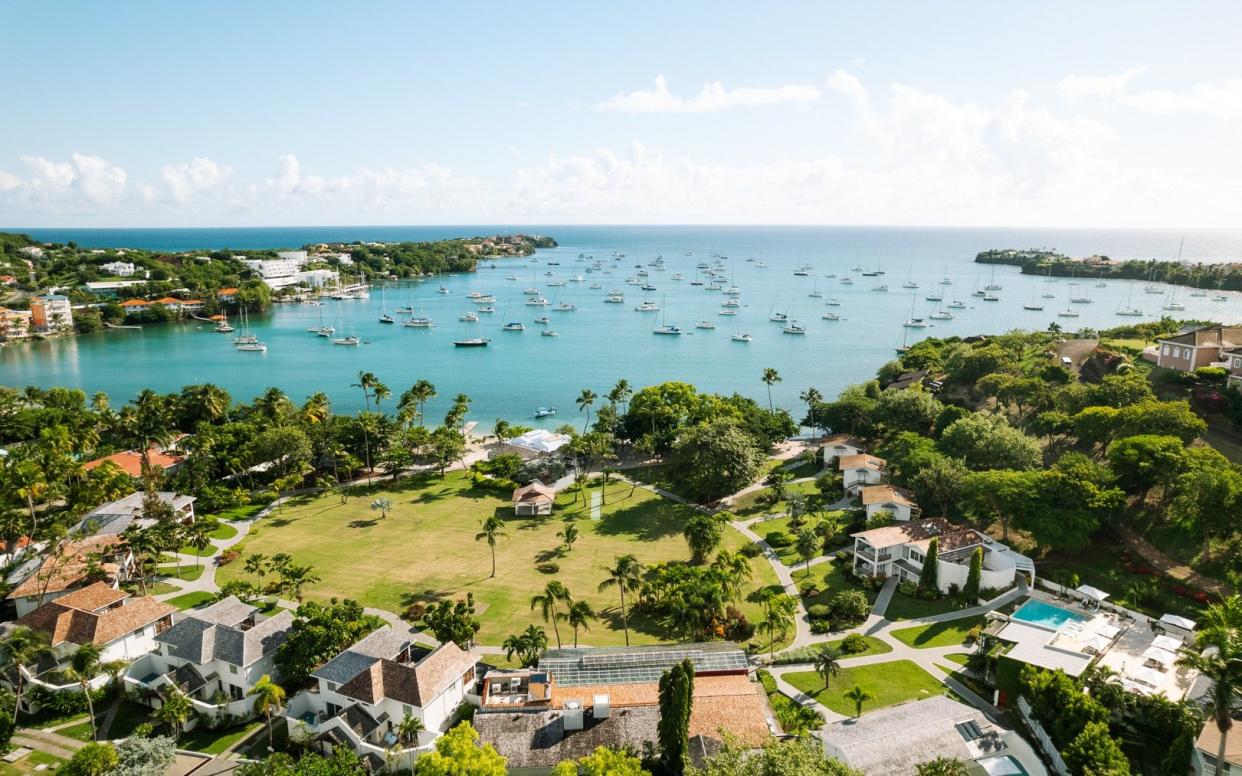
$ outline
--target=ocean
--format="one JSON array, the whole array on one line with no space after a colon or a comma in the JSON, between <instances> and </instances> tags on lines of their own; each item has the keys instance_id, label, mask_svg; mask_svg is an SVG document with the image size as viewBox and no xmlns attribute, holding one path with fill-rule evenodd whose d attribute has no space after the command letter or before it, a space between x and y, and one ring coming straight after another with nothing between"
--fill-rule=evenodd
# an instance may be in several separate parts
<instances>
[{"instance_id":1,"label":"ocean","mask_svg":"<svg viewBox=\"0 0 1242 776\"><path fill-rule=\"evenodd\" d=\"M1129 230L964 229L852 227L479 226L317 227L214 229L20 229L41 240L156 250L291 248L314 242L417 240L519 231L552 235L561 245L527 259L501 259L473 273L375 286L368 300L280 306L251 320L250 329L269 347L265 353L236 352L228 338L195 321L0 347L0 382L9 385L69 386L107 393L119 403L146 387L169 392L190 383L215 382L243 400L278 386L297 403L315 391L326 391L338 411L353 412L364 404L356 384L358 371L373 371L395 395L420 378L434 382L440 395L427 406L435 420L459 392L472 397L471 419L489 427L498 417L535 426L584 422L574 400L585 387L603 395L621 377L638 387L666 380L685 380L707 391L747 394L766 405L769 395L759 376L770 366L783 378L771 389L774 403L802 415L799 394L812 385L830 398L846 385L870 378L901 344L927 336L969 335L1059 324L1068 330L1119 325L1162 315L1228 321L1242 319L1242 296L1228 293L1226 302L1191 296L1191 289L1164 287L1155 295L1130 282L1084 279L1077 284L1021 275L1017 268L977 265L972 258L986 248L1052 248L1076 256L1101 254L1119 258L1174 258L1184 237L1184 260L1217 262L1242 259L1242 232L1188 233ZM740 289L738 315L720 316L724 293L692 284L701 262L724 264L727 283ZM379 324L380 312L408 304L437 323L431 330ZM341 333L361 337L361 347L341 347L306 331L322 317ZM479 323L460 322L459 316L477 307L466 296L473 291L496 295L495 314L481 314ZM573 312L524 305L523 289L535 286L552 302L576 305ZM963 304L951 320L931 320L934 293ZM787 334L770 318L779 312L799 322L806 334ZM986 302L971 293L988 284L1002 285L997 302ZM454 348L453 339L490 337L488 348ZM656 290L647 292L625 282L641 270ZM1144 310L1144 319L1115 316L1124 303ZM537 422L531 417L538 406L555 406L558 415ZM682 336L657 336L651 330L665 324L682 328ZM624 292L624 305L602 301L614 289ZM657 312L634 311L644 299L662 308ZM902 322L921 317L928 327L908 330ZM502 331L508 321L524 322L525 332ZM882 276L864 277L852 267L884 270ZM591 255L609 271L587 273ZM1171 300L1186 306L1181 312L1160 309ZM1091 297L1089 304L1069 304L1069 295ZM666 271L648 265L662 254ZM559 337L541 337L540 328L555 329ZM716 329L696 329L698 321L711 321ZM733 341L737 333L751 334L751 342ZM541 314L552 320L546 327L533 322ZM1078 317L1057 317L1068 308ZM1042 312L1022 309L1040 303Z\"/></svg>"}]
</instances>

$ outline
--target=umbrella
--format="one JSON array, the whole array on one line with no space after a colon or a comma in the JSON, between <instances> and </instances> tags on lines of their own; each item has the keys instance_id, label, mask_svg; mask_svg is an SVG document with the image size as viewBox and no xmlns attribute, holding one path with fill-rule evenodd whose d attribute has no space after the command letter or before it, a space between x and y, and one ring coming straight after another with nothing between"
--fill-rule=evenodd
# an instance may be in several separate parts
<instances>
[{"instance_id":1,"label":"umbrella","mask_svg":"<svg viewBox=\"0 0 1242 776\"><path fill-rule=\"evenodd\" d=\"M1092 586L1084 584L1078 587L1075 591L1100 603L1111 595L1110 594Z\"/></svg>"},{"instance_id":2,"label":"umbrella","mask_svg":"<svg viewBox=\"0 0 1242 776\"><path fill-rule=\"evenodd\" d=\"M1177 652L1183 646L1181 640L1165 635L1161 635L1153 639L1151 646L1173 652Z\"/></svg>"},{"instance_id":3,"label":"umbrella","mask_svg":"<svg viewBox=\"0 0 1242 776\"><path fill-rule=\"evenodd\" d=\"M1150 660L1158 663L1164 666L1169 666L1173 665L1177 658L1176 653L1154 646L1151 646L1144 652L1142 656L1145 661Z\"/></svg>"},{"instance_id":4,"label":"umbrella","mask_svg":"<svg viewBox=\"0 0 1242 776\"><path fill-rule=\"evenodd\" d=\"M1122 630L1118 627L1106 623L1102 623L1096 626L1095 631L1098 634L1106 638L1111 639L1118 635Z\"/></svg>"},{"instance_id":5,"label":"umbrella","mask_svg":"<svg viewBox=\"0 0 1242 776\"><path fill-rule=\"evenodd\" d=\"M984 759L977 761L979 766L990 776L1010 776L1016 774L1025 774L1024 770L1014 762L1012 758L1008 756L999 756Z\"/></svg>"},{"instance_id":6,"label":"umbrella","mask_svg":"<svg viewBox=\"0 0 1242 776\"><path fill-rule=\"evenodd\" d=\"M1083 643L1097 652L1101 652L1107 648L1111 642L1111 640L1099 634L1091 634L1083 639Z\"/></svg>"},{"instance_id":7,"label":"umbrella","mask_svg":"<svg viewBox=\"0 0 1242 776\"><path fill-rule=\"evenodd\" d=\"M1169 614L1163 614L1158 622L1169 625L1188 631L1195 629L1196 623L1192 620L1177 615Z\"/></svg>"},{"instance_id":8,"label":"umbrella","mask_svg":"<svg viewBox=\"0 0 1242 776\"><path fill-rule=\"evenodd\" d=\"M1164 678L1163 674L1153 669L1145 667L1139 667L1128 672L1128 676L1138 682L1154 688L1159 686Z\"/></svg>"}]
</instances>

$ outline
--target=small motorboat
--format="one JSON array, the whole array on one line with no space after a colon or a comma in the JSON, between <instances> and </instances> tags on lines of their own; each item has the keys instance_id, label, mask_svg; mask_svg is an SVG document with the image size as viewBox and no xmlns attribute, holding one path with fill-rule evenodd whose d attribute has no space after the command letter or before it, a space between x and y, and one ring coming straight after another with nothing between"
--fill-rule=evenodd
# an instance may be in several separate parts
<instances>
[{"instance_id":1,"label":"small motorboat","mask_svg":"<svg viewBox=\"0 0 1242 776\"><path fill-rule=\"evenodd\" d=\"M672 325L663 325L653 329L653 334L676 336L680 336L683 332L678 326Z\"/></svg>"},{"instance_id":2,"label":"small motorboat","mask_svg":"<svg viewBox=\"0 0 1242 776\"><path fill-rule=\"evenodd\" d=\"M348 336L343 338L334 339L332 344L343 346L357 346L361 343L357 336Z\"/></svg>"},{"instance_id":3,"label":"small motorboat","mask_svg":"<svg viewBox=\"0 0 1242 776\"><path fill-rule=\"evenodd\" d=\"M541 407L543 406L537 408L534 414L534 418L542 418L556 415L557 411L555 407Z\"/></svg>"},{"instance_id":4,"label":"small motorboat","mask_svg":"<svg viewBox=\"0 0 1242 776\"><path fill-rule=\"evenodd\" d=\"M907 328L926 328L928 325L924 319L920 318L915 318L911 317L902 325Z\"/></svg>"},{"instance_id":5,"label":"small motorboat","mask_svg":"<svg viewBox=\"0 0 1242 776\"><path fill-rule=\"evenodd\" d=\"M494 313L495 311L493 306L488 305L488 306L481 307L476 311L479 313Z\"/></svg>"},{"instance_id":6,"label":"small motorboat","mask_svg":"<svg viewBox=\"0 0 1242 776\"><path fill-rule=\"evenodd\" d=\"M725 316L737 316L737 310L732 308L722 308L718 313L718 315Z\"/></svg>"},{"instance_id":7,"label":"small motorboat","mask_svg":"<svg viewBox=\"0 0 1242 776\"><path fill-rule=\"evenodd\" d=\"M545 314L534 319L534 322L540 324L550 324L550 319Z\"/></svg>"},{"instance_id":8,"label":"small motorboat","mask_svg":"<svg viewBox=\"0 0 1242 776\"><path fill-rule=\"evenodd\" d=\"M701 320L696 323L696 329L714 330L716 327L715 323L709 320Z\"/></svg>"},{"instance_id":9,"label":"small motorboat","mask_svg":"<svg viewBox=\"0 0 1242 776\"><path fill-rule=\"evenodd\" d=\"M805 327L799 325L791 322L782 328L783 333L793 335L805 335L807 331Z\"/></svg>"},{"instance_id":10,"label":"small motorboat","mask_svg":"<svg viewBox=\"0 0 1242 776\"><path fill-rule=\"evenodd\" d=\"M609 294L605 299L604 302L609 303L624 303L624 295L618 292L614 292Z\"/></svg>"},{"instance_id":11,"label":"small motorboat","mask_svg":"<svg viewBox=\"0 0 1242 776\"><path fill-rule=\"evenodd\" d=\"M645 301L635 308L635 311L644 312L652 312L659 311L659 306L652 302Z\"/></svg>"},{"instance_id":12,"label":"small motorboat","mask_svg":"<svg viewBox=\"0 0 1242 776\"><path fill-rule=\"evenodd\" d=\"M952 309L965 309L966 305L959 300L954 300L946 306Z\"/></svg>"},{"instance_id":13,"label":"small motorboat","mask_svg":"<svg viewBox=\"0 0 1242 776\"><path fill-rule=\"evenodd\" d=\"M478 315L472 312L467 312L459 317L459 320L463 322L478 322L479 320Z\"/></svg>"},{"instance_id":14,"label":"small motorboat","mask_svg":"<svg viewBox=\"0 0 1242 776\"><path fill-rule=\"evenodd\" d=\"M412 317L403 322L403 326L414 328L430 328L434 326L432 319L424 317Z\"/></svg>"},{"instance_id":15,"label":"small motorboat","mask_svg":"<svg viewBox=\"0 0 1242 776\"><path fill-rule=\"evenodd\" d=\"M953 315L946 311L938 311L927 316L932 319L941 320L949 320L953 319Z\"/></svg>"},{"instance_id":16,"label":"small motorboat","mask_svg":"<svg viewBox=\"0 0 1242 776\"><path fill-rule=\"evenodd\" d=\"M541 336L548 337L558 337L559 333L554 330L549 329L545 329L540 332Z\"/></svg>"},{"instance_id":17,"label":"small motorboat","mask_svg":"<svg viewBox=\"0 0 1242 776\"><path fill-rule=\"evenodd\" d=\"M486 338L467 338L469 339L455 340L453 343L455 347L467 348L474 347L486 347L490 342L490 340Z\"/></svg>"},{"instance_id":18,"label":"small motorboat","mask_svg":"<svg viewBox=\"0 0 1242 776\"><path fill-rule=\"evenodd\" d=\"M502 327L504 331L524 331L525 327L523 323L518 321L514 321L507 323Z\"/></svg>"},{"instance_id":19,"label":"small motorboat","mask_svg":"<svg viewBox=\"0 0 1242 776\"><path fill-rule=\"evenodd\" d=\"M577 307L570 303L560 303L555 306L554 310L563 312L570 311L576 311Z\"/></svg>"},{"instance_id":20,"label":"small motorboat","mask_svg":"<svg viewBox=\"0 0 1242 776\"><path fill-rule=\"evenodd\" d=\"M737 333L732 336L732 341L739 342L750 343L752 340L752 336L747 333Z\"/></svg>"},{"instance_id":21,"label":"small motorboat","mask_svg":"<svg viewBox=\"0 0 1242 776\"><path fill-rule=\"evenodd\" d=\"M840 316L834 312L825 312L821 317L825 320L836 321L840 320Z\"/></svg>"},{"instance_id":22,"label":"small motorboat","mask_svg":"<svg viewBox=\"0 0 1242 776\"><path fill-rule=\"evenodd\" d=\"M437 293L443 295L447 295L451 293L450 290L443 286L439 286Z\"/></svg>"}]
</instances>

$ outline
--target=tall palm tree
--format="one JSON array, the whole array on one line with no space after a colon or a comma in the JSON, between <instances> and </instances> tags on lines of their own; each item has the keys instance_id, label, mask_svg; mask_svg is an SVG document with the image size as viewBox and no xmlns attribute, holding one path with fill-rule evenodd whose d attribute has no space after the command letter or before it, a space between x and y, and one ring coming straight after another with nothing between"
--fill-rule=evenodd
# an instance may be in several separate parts
<instances>
[{"instance_id":1,"label":"tall palm tree","mask_svg":"<svg viewBox=\"0 0 1242 776\"><path fill-rule=\"evenodd\" d=\"M579 629L590 631L589 622L597 618L591 606L585 601L575 601L568 608L565 619L569 625L573 628L574 638L574 647L578 648L578 635Z\"/></svg>"},{"instance_id":2,"label":"tall palm tree","mask_svg":"<svg viewBox=\"0 0 1242 776\"><path fill-rule=\"evenodd\" d=\"M831 677L837 675L841 669L840 661L842 654L838 648L825 646L815 653L813 661L814 669L824 680L824 690L828 690Z\"/></svg>"},{"instance_id":3,"label":"tall palm tree","mask_svg":"<svg viewBox=\"0 0 1242 776\"><path fill-rule=\"evenodd\" d=\"M493 428L493 434L499 442L504 442L510 435L511 424L507 421L503 419L497 418Z\"/></svg>"},{"instance_id":4,"label":"tall palm tree","mask_svg":"<svg viewBox=\"0 0 1242 776\"><path fill-rule=\"evenodd\" d=\"M1183 649L1178 665L1195 670L1212 682L1208 695L1208 712L1220 735L1216 762L1224 762L1228 735L1233 727L1233 718L1242 703L1242 596L1235 595L1209 608L1203 618L1205 626L1197 636L1195 649Z\"/></svg>"},{"instance_id":5,"label":"tall palm tree","mask_svg":"<svg viewBox=\"0 0 1242 776\"><path fill-rule=\"evenodd\" d=\"M87 701L93 741L97 737L97 731L90 686L91 680L100 673L102 667L101 662L101 648L93 643L88 643L79 647L71 658L69 672L72 677L79 685Z\"/></svg>"},{"instance_id":6,"label":"tall palm tree","mask_svg":"<svg viewBox=\"0 0 1242 776\"><path fill-rule=\"evenodd\" d=\"M387 385L377 380L372 387L372 394L376 402L377 411L379 412L381 401L391 396L391 391Z\"/></svg>"},{"instance_id":7,"label":"tall palm tree","mask_svg":"<svg viewBox=\"0 0 1242 776\"><path fill-rule=\"evenodd\" d=\"M179 739L183 727L193 714L194 710L191 701L174 686L166 685L164 689L168 692L161 695L161 707L154 712L153 716L156 720L168 725L174 740Z\"/></svg>"},{"instance_id":8,"label":"tall palm tree","mask_svg":"<svg viewBox=\"0 0 1242 776\"><path fill-rule=\"evenodd\" d=\"M248 573L253 574L258 578L260 585L267 569L267 557L262 553L255 552L248 555L244 564L244 570Z\"/></svg>"},{"instance_id":9,"label":"tall palm tree","mask_svg":"<svg viewBox=\"0 0 1242 776\"><path fill-rule=\"evenodd\" d=\"M263 715L266 719L269 741L269 749L273 747L272 714L280 710L285 700L286 694L284 689L273 681L269 674L264 674L259 679L248 691L248 695L254 696L254 708L255 712Z\"/></svg>"},{"instance_id":10,"label":"tall palm tree","mask_svg":"<svg viewBox=\"0 0 1242 776\"><path fill-rule=\"evenodd\" d=\"M301 408L301 419L309 425L316 425L325 421L330 413L330 400L324 392L316 392L310 396Z\"/></svg>"},{"instance_id":11,"label":"tall palm tree","mask_svg":"<svg viewBox=\"0 0 1242 776\"><path fill-rule=\"evenodd\" d=\"M184 542L196 550L196 566L201 566L202 554L206 549L212 546L210 533L214 529L206 522L198 520L182 527Z\"/></svg>"},{"instance_id":12,"label":"tall palm tree","mask_svg":"<svg viewBox=\"0 0 1242 776\"><path fill-rule=\"evenodd\" d=\"M565 617L558 609L559 604L571 605L573 600L567 588L558 580L548 582L543 593L531 597L531 609L539 608L545 622L551 622L553 626L558 650L562 646L557 622Z\"/></svg>"},{"instance_id":13,"label":"tall palm tree","mask_svg":"<svg viewBox=\"0 0 1242 776\"><path fill-rule=\"evenodd\" d=\"M422 720L407 712L397 724L396 729L397 740L408 746L417 745L419 734L427 729Z\"/></svg>"},{"instance_id":14,"label":"tall palm tree","mask_svg":"<svg viewBox=\"0 0 1242 776\"><path fill-rule=\"evenodd\" d=\"M434 384L424 379L420 379L402 394L399 401L399 411L403 413L403 417L409 417L413 414L417 414L421 426L425 421L425 403L437 395Z\"/></svg>"},{"instance_id":15,"label":"tall palm tree","mask_svg":"<svg viewBox=\"0 0 1242 776\"><path fill-rule=\"evenodd\" d=\"M762 375L762 380L767 387L770 409L773 410L774 408L771 391L772 385L781 382L781 377L778 371L773 368L764 368Z\"/></svg>"},{"instance_id":16,"label":"tall palm tree","mask_svg":"<svg viewBox=\"0 0 1242 776\"><path fill-rule=\"evenodd\" d=\"M855 707L855 717L860 717L863 705L867 701L874 700L875 696L857 684L854 687L842 693L844 698L853 702Z\"/></svg>"},{"instance_id":17,"label":"tall palm tree","mask_svg":"<svg viewBox=\"0 0 1242 776\"><path fill-rule=\"evenodd\" d=\"M818 427L815 416L816 405L822 402L823 396L817 389L811 387L800 393L800 399L808 405L808 418L812 425L813 436L818 436Z\"/></svg>"},{"instance_id":18,"label":"tall palm tree","mask_svg":"<svg viewBox=\"0 0 1242 776\"><path fill-rule=\"evenodd\" d=\"M598 589L600 593L614 586L618 589L620 599L621 615L626 646L629 646L628 625L628 614L625 597L627 592L636 592L641 586L642 566L634 554L616 556L612 567L602 567L608 576L599 583Z\"/></svg>"},{"instance_id":19,"label":"tall palm tree","mask_svg":"<svg viewBox=\"0 0 1242 776\"><path fill-rule=\"evenodd\" d=\"M494 578L496 574L496 546L498 539L508 536L503 529L505 524L502 518L494 513L482 522L480 532L475 535L475 541L486 541L491 551L491 572L489 578Z\"/></svg>"},{"instance_id":20,"label":"tall palm tree","mask_svg":"<svg viewBox=\"0 0 1242 776\"><path fill-rule=\"evenodd\" d=\"M627 379L619 379L613 388L607 395L608 400L614 405L625 405L633 394L633 391Z\"/></svg>"},{"instance_id":21,"label":"tall palm tree","mask_svg":"<svg viewBox=\"0 0 1242 776\"><path fill-rule=\"evenodd\" d=\"M536 663L539 655L547 649L548 643L546 633L543 628L532 624L522 634L512 634L506 638L501 648L505 649L507 659L512 659L516 653L520 658L523 666L530 666Z\"/></svg>"},{"instance_id":22,"label":"tall palm tree","mask_svg":"<svg viewBox=\"0 0 1242 776\"><path fill-rule=\"evenodd\" d=\"M589 425L590 419L590 408L598 397L592 389L583 389L576 402L580 411L586 411L586 417L583 432L585 434Z\"/></svg>"},{"instance_id":23,"label":"tall palm tree","mask_svg":"<svg viewBox=\"0 0 1242 776\"><path fill-rule=\"evenodd\" d=\"M318 575L314 574L312 566L291 566L282 573L282 581L285 588L294 598L297 602L302 603L303 589L306 585L319 583L321 579Z\"/></svg>"},{"instance_id":24,"label":"tall palm tree","mask_svg":"<svg viewBox=\"0 0 1242 776\"><path fill-rule=\"evenodd\" d=\"M374 385L378 383L378 379L373 373L366 371L359 371L358 376L358 382L350 385L353 387L360 388L364 395L365 410L369 411L369 404L371 397L371 391Z\"/></svg>"},{"instance_id":25,"label":"tall palm tree","mask_svg":"<svg viewBox=\"0 0 1242 776\"><path fill-rule=\"evenodd\" d=\"M37 662L40 658L50 657L54 654L47 636L41 631L36 631L24 626L15 626L2 643L4 658L3 666L6 671L11 668L16 677L15 688L15 702L13 712L13 722L16 726L24 686L23 681L23 669Z\"/></svg>"}]
</instances>

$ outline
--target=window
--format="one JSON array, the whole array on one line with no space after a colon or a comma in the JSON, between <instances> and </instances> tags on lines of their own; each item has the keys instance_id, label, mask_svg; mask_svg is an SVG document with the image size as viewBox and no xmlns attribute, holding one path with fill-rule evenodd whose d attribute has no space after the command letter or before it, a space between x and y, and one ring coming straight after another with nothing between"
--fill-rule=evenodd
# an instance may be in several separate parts
<instances>
[{"instance_id":1,"label":"window","mask_svg":"<svg viewBox=\"0 0 1242 776\"><path fill-rule=\"evenodd\" d=\"M229 667L230 673L235 675L239 672L237 666L230 664Z\"/></svg>"},{"instance_id":2,"label":"window","mask_svg":"<svg viewBox=\"0 0 1242 776\"><path fill-rule=\"evenodd\" d=\"M919 563L923 562L925 556L921 553L915 550L911 549L908 553L908 558L913 561Z\"/></svg>"},{"instance_id":3,"label":"window","mask_svg":"<svg viewBox=\"0 0 1242 776\"><path fill-rule=\"evenodd\" d=\"M412 706L403 704L402 708L404 715L413 715L413 710Z\"/></svg>"},{"instance_id":4,"label":"window","mask_svg":"<svg viewBox=\"0 0 1242 776\"><path fill-rule=\"evenodd\" d=\"M336 683L328 681L327 684L327 689L331 691L335 691L338 689L339 685Z\"/></svg>"},{"instance_id":5,"label":"window","mask_svg":"<svg viewBox=\"0 0 1242 776\"><path fill-rule=\"evenodd\" d=\"M1165 344L1162 351L1163 355L1169 355L1171 349L1169 345Z\"/></svg>"}]
</instances>

